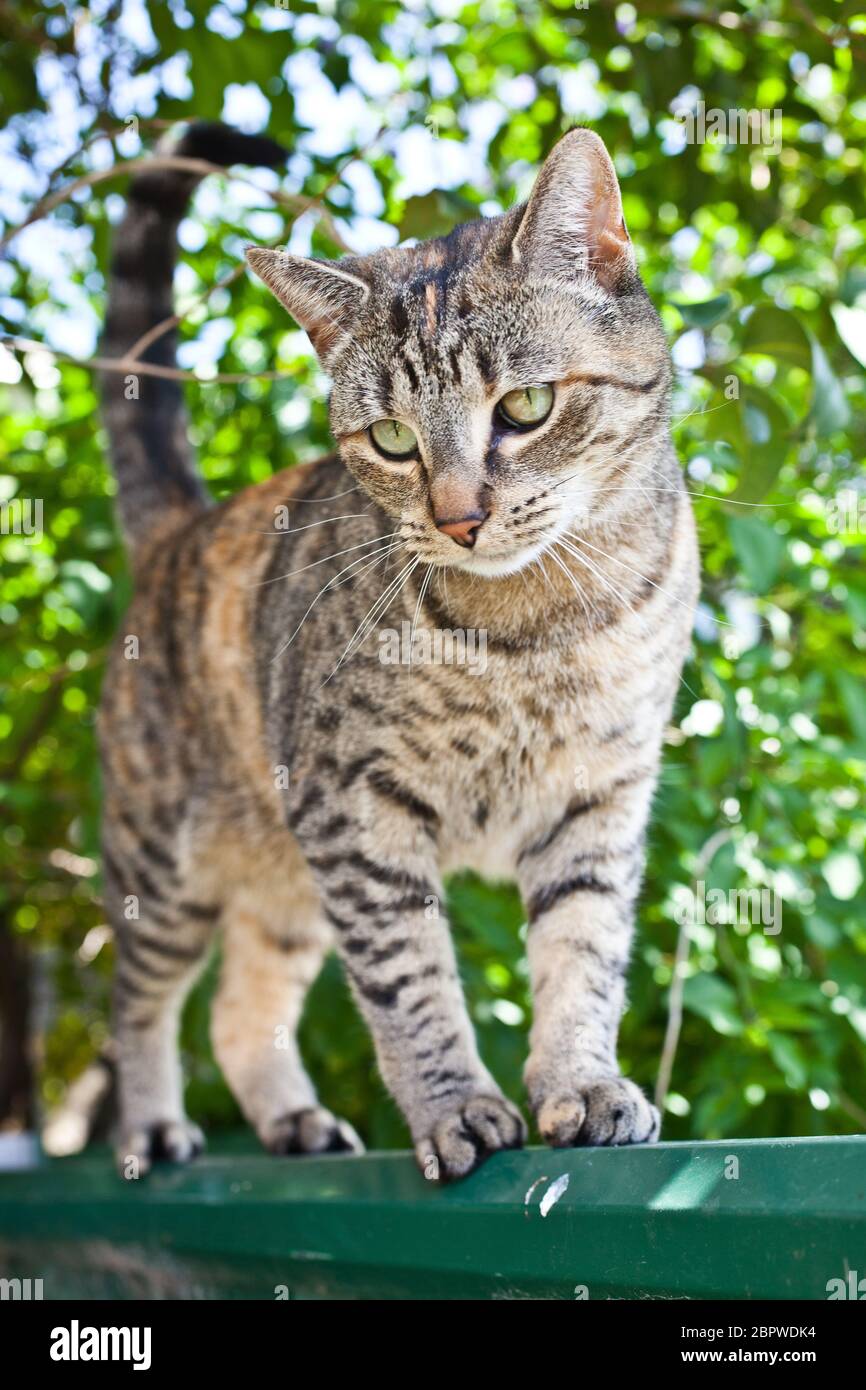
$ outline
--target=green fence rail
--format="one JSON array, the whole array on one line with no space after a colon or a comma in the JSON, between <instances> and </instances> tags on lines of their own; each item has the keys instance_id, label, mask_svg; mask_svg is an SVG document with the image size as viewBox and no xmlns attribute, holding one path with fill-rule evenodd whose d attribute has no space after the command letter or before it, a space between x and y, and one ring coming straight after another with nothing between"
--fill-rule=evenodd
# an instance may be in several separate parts
<instances>
[{"instance_id":1,"label":"green fence rail","mask_svg":"<svg viewBox=\"0 0 866 1390\"><path fill-rule=\"evenodd\" d=\"M866 1136L831 1138L674 1144L622 1150L528 1151L498 1154L464 1183L444 1188L422 1178L407 1155L394 1153L292 1160L245 1154L212 1154L188 1168L161 1168L139 1182L122 1182L104 1154L51 1162L27 1172L0 1174L0 1278L42 1280L43 1298L363 1298L564 1298L823 1299L866 1278Z\"/></svg>"}]
</instances>

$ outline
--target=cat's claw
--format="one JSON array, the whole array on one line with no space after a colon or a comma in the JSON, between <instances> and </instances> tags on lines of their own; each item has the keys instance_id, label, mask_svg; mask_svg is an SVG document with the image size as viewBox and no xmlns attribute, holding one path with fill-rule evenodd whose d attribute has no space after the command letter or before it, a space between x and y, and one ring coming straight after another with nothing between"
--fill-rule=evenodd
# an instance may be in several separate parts
<instances>
[{"instance_id":1,"label":"cat's claw","mask_svg":"<svg viewBox=\"0 0 866 1390\"><path fill-rule=\"evenodd\" d=\"M314 1106L287 1113L272 1122L263 1138L264 1145L273 1155L290 1156L332 1153L364 1153L363 1143L351 1125L335 1116L324 1107Z\"/></svg>"},{"instance_id":2,"label":"cat's claw","mask_svg":"<svg viewBox=\"0 0 866 1390\"><path fill-rule=\"evenodd\" d=\"M416 1159L426 1177L439 1180L451 1180L467 1176L496 1150L520 1148L528 1135L525 1123L517 1108L503 1097L494 1095L479 1095L466 1100L434 1125L429 1136L421 1139L415 1146Z\"/></svg>"},{"instance_id":3,"label":"cat's claw","mask_svg":"<svg viewBox=\"0 0 866 1390\"><path fill-rule=\"evenodd\" d=\"M632 1081L621 1076L592 1081L569 1093L545 1099L537 1109L537 1127L544 1142L553 1147L598 1146L616 1146L656 1142L660 1129L659 1112Z\"/></svg>"},{"instance_id":4,"label":"cat's claw","mask_svg":"<svg viewBox=\"0 0 866 1390\"><path fill-rule=\"evenodd\" d=\"M121 1176L132 1180L145 1175L151 1168L154 1162L188 1163L204 1151L206 1137L197 1125L186 1119L155 1122L125 1131L116 1147L116 1163Z\"/></svg>"}]
</instances>

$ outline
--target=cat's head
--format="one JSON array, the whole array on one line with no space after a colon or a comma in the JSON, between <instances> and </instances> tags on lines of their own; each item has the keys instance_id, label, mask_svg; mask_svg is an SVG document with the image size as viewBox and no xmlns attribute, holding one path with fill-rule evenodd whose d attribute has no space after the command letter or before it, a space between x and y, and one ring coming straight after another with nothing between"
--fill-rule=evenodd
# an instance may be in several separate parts
<instances>
[{"instance_id":1,"label":"cat's head","mask_svg":"<svg viewBox=\"0 0 866 1390\"><path fill-rule=\"evenodd\" d=\"M488 576L512 573L530 563L568 529L613 506L625 461L643 438L665 429L670 360L660 323L638 277L614 168L599 137L577 128L563 137L546 160L528 202L498 217L461 225L447 237L332 263L250 247L248 262L307 332L333 383L330 420L344 462L368 492L397 523L409 549L423 560Z\"/></svg>"}]
</instances>

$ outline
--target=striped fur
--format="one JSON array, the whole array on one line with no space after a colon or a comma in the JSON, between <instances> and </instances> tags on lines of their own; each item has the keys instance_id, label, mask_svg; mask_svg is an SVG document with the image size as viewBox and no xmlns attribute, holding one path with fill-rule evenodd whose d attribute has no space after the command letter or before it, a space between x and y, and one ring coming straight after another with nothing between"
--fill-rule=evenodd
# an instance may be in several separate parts
<instances>
[{"instance_id":1,"label":"striped fur","mask_svg":"<svg viewBox=\"0 0 866 1390\"><path fill-rule=\"evenodd\" d=\"M213 1030L217 1058L264 1145L280 1153L359 1147L354 1132L319 1106L293 1039L305 992L328 948L336 947L425 1171L460 1177L492 1150L521 1143L526 1126L478 1057L442 904L444 874L463 866L519 883L526 906L534 1017L525 1085L543 1139L555 1145L641 1142L657 1136L658 1114L617 1068L616 1039L661 743L688 644L698 576L693 520L668 433L669 358L660 324L637 276L611 164L597 137L575 130L556 146L528 205L422 245L329 265L271 252L250 252L250 262L309 332L333 380L332 421L340 451L208 508L187 487L161 486L170 452L116 454L122 510L135 512L137 493L150 499L136 535L137 591L123 630L138 637L138 659L114 651L102 710L107 898L119 945L116 1014L124 1158L190 1157L201 1138L184 1116L175 1032L182 1000L220 927L226 944ZM384 664L373 620L388 628L484 632L487 670L446 663ZM534 430L508 430L495 406L506 391L538 381L555 384L551 416ZM421 457L400 464L381 458L366 432L375 419L394 416L412 426ZM433 520L486 512L474 549L458 546ZM114 438L143 438L142 403L115 400ZM350 647L369 614L369 639ZM138 286L137 302L166 288Z\"/></svg>"}]
</instances>

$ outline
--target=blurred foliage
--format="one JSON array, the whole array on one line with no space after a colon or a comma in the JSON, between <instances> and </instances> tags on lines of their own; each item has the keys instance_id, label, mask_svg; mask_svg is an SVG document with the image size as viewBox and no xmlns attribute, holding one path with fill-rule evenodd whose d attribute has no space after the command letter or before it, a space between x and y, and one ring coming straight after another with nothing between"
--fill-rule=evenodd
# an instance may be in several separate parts
<instances>
[{"instance_id":1,"label":"blurred foliage","mask_svg":"<svg viewBox=\"0 0 866 1390\"><path fill-rule=\"evenodd\" d=\"M625 1069L651 1087L659 1068L679 927L697 880L720 889L772 888L783 906L782 932L768 935L759 922L689 928L683 1022L668 1101L667 1137L833 1133L866 1127L866 919L862 868L866 755L866 489L864 189L866 14L859 3L567 4L555 0L301 3L21 3L0 6L5 219L16 226L45 189L152 145L152 119L232 116L239 83L271 133L294 151L282 189L323 200L350 245L429 235L524 196L540 159L569 124L590 123L608 143L621 177L626 218L679 365L674 428L699 520L705 575L694 655L685 672L656 809L622 1048ZM129 596L91 370L32 353L3 357L0 498L42 500L43 532L1 536L0 917L33 962L41 1102L54 1103L106 1036L112 947L100 910L94 717L105 650ZM210 488L221 497L328 448L326 391L307 344L257 282L245 275L186 315L180 359L204 378L187 388L193 435ZM0 278L2 331L38 339L86 357L101 315L108 240L125 182L120 175L82 191L12 241ZM487 1061L517 1099L529 1011L519 902L513 892L463 877L452 886L452 913L469 999ZM379 1146L406 1141L402 1125L375 1075L370 1044L332 959L310 997L303 1042L324 1098ZM186 305L233 269L245 240L283 242L290 234L266 193L220 178L205 185L184 228L179 294ZM184 1025L192 1112L212 1125L238 1119L207 1046L207 1001L213 969L191 1001ZM676 103L723 109L757 108L782 113L779 144L685 143ZM293 247L336 254L320 225L308 216L291 232ZM208 383L212 373L282 369L285 382ZM635 497L636 523L651 523L652 494Z\"/></svg>"}]
</instances>

